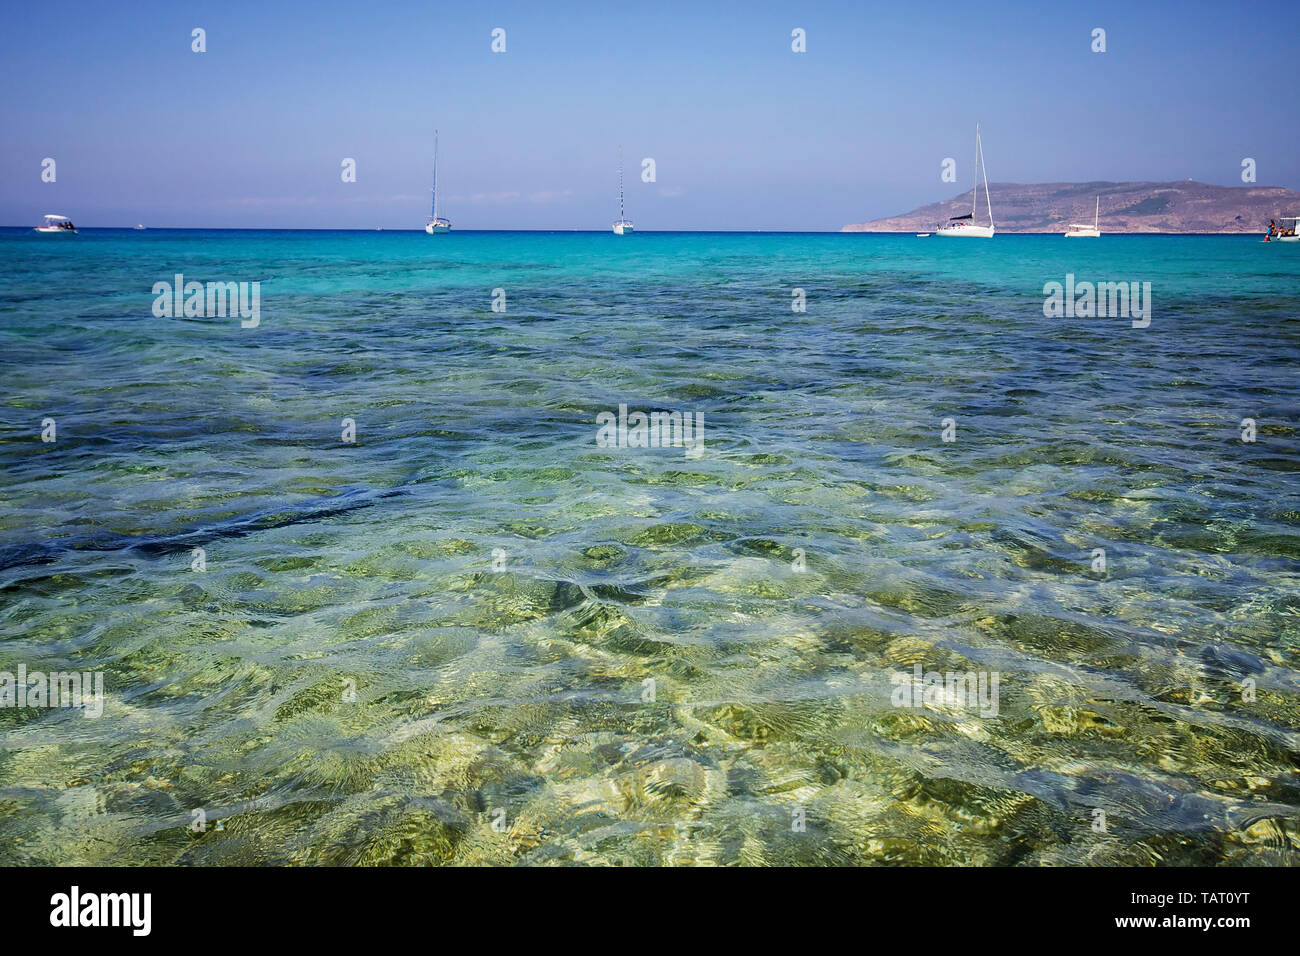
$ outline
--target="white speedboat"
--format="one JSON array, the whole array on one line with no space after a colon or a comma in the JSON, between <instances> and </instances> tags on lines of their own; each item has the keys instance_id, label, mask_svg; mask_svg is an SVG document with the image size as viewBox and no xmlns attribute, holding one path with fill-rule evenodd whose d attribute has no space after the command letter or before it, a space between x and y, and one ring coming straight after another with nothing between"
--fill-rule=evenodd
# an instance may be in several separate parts
<instances>
[{"instance_id":1,"label":"white speedboat","mask_svg":"<svg viewBox=\"0 0 1300 956\"><path fill-rule=\"evenodd\" d=\"M623 152L620 144L619 151L619 181L620 203L620 219L612 225L613 234L621 236L634 233L634 224L626 218L624 207Z\"/></svg>"},{"instance_id":2,"label":"white speedboat","mask_svg":"<svg viewBox=\"0 0 1300 956\"><path fill-rule=\"evenodd\" d=\"M1300 227L1300 217L1279 217L1279 220L1283 225L1275 229L1270 225L1270 230L1264 241L1296 242L1300 241L1300 237L1297 233L1297 227ZM1294 225L1288 228L1284 224L1290 222Z\"/></svg>"},{"instance_id":3,"label":"white speedboat","mask_svg":"<svg viewBox=\"0 0 1300 956\"><path fill-rule=\"evenodd\" d=\"M1099 226L1099 197L1098 195L1096 206L1094 224L1090 226L1086 224L1081 224L1073 223L1068 226L1067 230L1063 235L1067 238L1095 238L1100 237Z\"/></svg>"},{"instance_id":4,"label":"white speedboat","mask_svg":"<svg viewBox=\"0 0 1300 956\"><path fill-rule=\"evenodd\" d=\"M76 235L77 231L71 220L64 216L47 214L43 218L45 224L35 227L35 231L42 234L59 235Z\"/></svg>"},{"instance_id":5,"label":"white speedboat","mask_svg":"<svg viewBox=\"0 0 1300 956\"><path fill-rule=\"evenodd\" d=\"M975 181L972 197L972 213L950 218L948 222L938 228L936 235L947 237L993 238L995 233L986 172L984 165L979 125L977 123L976 138ZM979 225L974 222L977 205L978 189L981 171L985 188L989 222L987 226Z\"/></svg>"},{"instance_id":6,"label":"white speedboat","mask_svg":"<svg viewBox=\"0 0 1300 956\"><path fill-rule=\"evenodd\" d=\"M930 237L932 233L918 233L914 236L920 238Z\"/></svg>"},{"instance_id":7,"label":"white speedboat","mask_svg":"<svg viewBox=\"0 0 1300 956\"><path fill-rule=\"evenodd\" d=\"M451 229L451 222L438 216L437 186L438 154L438 131L435 129L435 149L431 215L425 227L425 232L431 235L448 233Z\"/></svg>"}]
</instances>

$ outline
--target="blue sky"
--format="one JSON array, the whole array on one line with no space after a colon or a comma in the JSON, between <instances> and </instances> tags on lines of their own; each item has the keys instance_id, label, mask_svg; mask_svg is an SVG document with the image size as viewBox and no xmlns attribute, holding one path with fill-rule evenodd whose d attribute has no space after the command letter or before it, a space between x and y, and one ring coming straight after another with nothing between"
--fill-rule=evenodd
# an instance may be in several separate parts
<instances>
[{"instance_id":1,"label":"blue sky","mask_svg":"<svg viewBox=\"0 0 1300 956\"><path fill-rule=\"evenodd\" d=\"M1239 186L1242 157L1256 159L1259 184L1300 187L1300 84L1294 82L1300 3L1211 3L642 2L632 3L242 2L108 4L101 2L7 4L0 39L0 224L28 225L45 212L64 213L84 225L347 228L420 227L427 213L434 127L441 129L441 211L460 228L606 228L617 215L617 146L626 148L629 216L643 229L825 229L901 212L969 189L975 121L982 122L990 180L1020 182L1187 179ZM941 161L957 159L958 184L940 182ZM342 158L357 159L357 183L340 182ZM207 53L191 53L192 28L207 30ZM506 29L506 54L491 53L491 30ZM40 182L44 157L57 161L57 183ZM657 182L642 183L641 158L655 158ZM807 53L790 51L795 26L807 31ZM1106 53L1090 50L1094 27L1106 29Z\"/></svg>"}]
</instances>

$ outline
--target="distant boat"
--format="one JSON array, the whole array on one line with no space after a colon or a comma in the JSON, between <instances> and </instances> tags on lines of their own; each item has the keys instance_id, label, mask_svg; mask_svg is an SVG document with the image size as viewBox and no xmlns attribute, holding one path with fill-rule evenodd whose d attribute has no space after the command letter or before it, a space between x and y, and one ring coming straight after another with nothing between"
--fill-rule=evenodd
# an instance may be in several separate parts
<instances>
[{"instance_id":1,"label":"distant boat","mask_svg":"<svg viewBox=\"0 0 1300 956\"><path fill-rule=\"evenodd\" d=\"M976 137L975 182L972 198L972 214L953 217L936 231L939 236L952 237L993 238L995 231L988 188L987 173L984 165L979 125L977 124ZM983 175L989 219L989 224L985 226L975 225L974 218L977 207L978 186L981 171Z\"/></svg>"},{"instance_id":2,"label":"distant boat","mask_svg":"<svg viewBox=\"0 0 1300 956\"><path fill-rule=\"evenodd\" d=\"M35 227L35 231L42 234L59 235L76 235L77 231L71 220L64 216L49 214L45 214L43 225Z\"/></svg>"},{"instance_id":3,"label":"distant boat","mask_svg":"<svg viewBox=\"0 0 1300 956\"><path fill-rule=\"evenodd\" d=\"M1099 194L1097 198L1094 223L1091 227L1085 224L1070 224L1063 235L1067 238L1095 238L1100 237L1099 226Z\"/></svg>"},{"instance_id":4,"label":"distant boat","mask_svg":"<svg viewBox=\"0 0 1300 956\"><path fill-rule=\"evenodd\" d=\"M147 228L142 224L138 224L133 227L135 231L142 231Z\"/></svg>"},{"instance_id":5,"label":"distant boat","mask_svg":"<svg viewBox=\"0 0 1300 956\"><path fill-rule=\"evenodd\" d=\"M930 237L932 233L918 233L914 235L918 238Z\"/></svg>"},{"instance_id":6,"label":"distant boat","mask_svg":"<svg viewBox=\"0 0 1300 956\"><path fill-rule=\"evenodd\" d=\"M435 149L431 215L425 227L426 233L430 235L448 233L451 229L451 224L449 220L443 219L438 216L437 181L438 153L438 131L435 129Z\"/></svg>"},{"instance_id":7,"label":"distant boat","mask_svg":"<svg viewBox=\"0 0 1300 956\"><path fill-rule=\"evenodd\" d=\"M620 236L634 232L634 224L625 217L624 202L623 159L622 145L619 149L619 181L620 203L620 219L612 225L613 233Z\"/></svg>"}]
</instances>

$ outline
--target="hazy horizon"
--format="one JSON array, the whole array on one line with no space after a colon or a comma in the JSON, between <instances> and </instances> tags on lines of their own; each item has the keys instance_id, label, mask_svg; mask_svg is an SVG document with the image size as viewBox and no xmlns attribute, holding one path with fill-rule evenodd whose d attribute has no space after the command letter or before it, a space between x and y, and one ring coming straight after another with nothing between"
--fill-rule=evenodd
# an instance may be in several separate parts
<instances>
[{"instance_id":1,"label":"hazy horizon","mask_svg":"<svg viewBox=\"0 0 1300 956\"><path fill-rule=\"evenodd\" d=\"M441 131L440 210L460 230L604 231L618 214L617 149L625 146L628 216L646 231L832 231L948 198L970 187L974 125L981 122L990 180L1002 183L1181 181L1240 187L1242 159L1255 159L1258 187L1300 185L1300 137L1290 124L1300 92L1270 80L1260 63L1300 27L1300 10L1276 2L1244 8L1192 3L1171 14L1102 3L1086 13L996 2L954 13L939 6L729 4L706 10L677 2L623 11L590 4L585 15L506 4L440 10L406 2L371 9L329 2L273 9L244 2L183 11L155 2L134 7L130 19L87 3L58 3L10 10L0 69L13 93L0 108L0 223L28 226L50 211L89 227L415 229L427 216L435 125ZM191 30L206 30L206 53L191 52ZM956 183L940 181L941 162L956 159ZM791 30L805 29L807 52L791 51ZM506 30L506 53L491 52L492 30ZM1106 53L1092 53L1092 30L1106 30ZM57 181L42 183L42 160L56 160ZM655 159L656 182L641 182L641 161ZM356 183L339 177L344 158L356 160Z\"/></svg>"},{"instance_id":2,"label":"hazy horizon","mask_svg":"<svg viewBox=\"0 0 1300 956\"><path fill-rule=\"evenodd\" d=\"M645 228L637 227L636 234L731 235L801 235L888 236L909 237L914 235L914 230L882 230L862 231L835 229L793 229ZM406 225L390 227L312 226L158 226L146 226L146 231L200 231L223 232L247 231L268 232L408 232L418 235L426 233L423 226ZM456 234L551 233L609 235L610 227L537 227L495 228L455 227ZM1107 232L1108 238L1181 238L1194 237L1239 238L1259 241L1259 231L1235 232L1118 232ZM997 235L1049 238L1059 238L1059 231L1019 231L998 226ZM134 231L134 225L119 224L82 226L78 222L76 230ZM0 230L32 231L32 224L0 224Z\"/></svg>"}]
</instances>

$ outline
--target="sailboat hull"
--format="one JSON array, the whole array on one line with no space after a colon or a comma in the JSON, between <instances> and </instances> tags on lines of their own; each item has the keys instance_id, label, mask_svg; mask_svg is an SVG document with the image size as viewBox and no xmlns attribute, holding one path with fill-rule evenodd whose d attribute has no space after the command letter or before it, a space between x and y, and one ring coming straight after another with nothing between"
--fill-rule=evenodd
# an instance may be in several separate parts
<instances>
[{"instance_id":1,"label":"sailboat hull","mask_svg":"<svg viewBox=\"0 0 1300 956\"><path fill-rule=\"evenodd\" d=\"M445 220L435 220L426 224L425 229L426 233L432 235L449 233L451 229L451 224Z\"/></svg>"},{"instance_id":2,"label":"sailboat hull","mask_svg":"<svg viewBox=\"0 0 1300 956\"><path fill-rule=\"evenodd\" d=\"M614 224L612 228L615 235L621 235L632 234L634 231L634 227L631 222L623 221Z\"/></svg>"},{"instance_id":3,"label":"sailboat hull","mask_svg":"<svg viewBox=\"0 0 1300 956\"><path fill-rule=\"evenodd\" d=\"M970 224L961 224L941 228L936 232L937 236L963 238L993 238L996 229L992 226L982 226Z\"/></svg>"}]
</instances>

